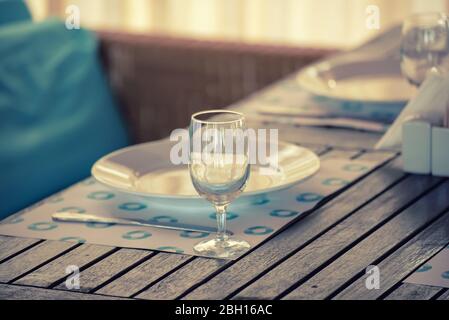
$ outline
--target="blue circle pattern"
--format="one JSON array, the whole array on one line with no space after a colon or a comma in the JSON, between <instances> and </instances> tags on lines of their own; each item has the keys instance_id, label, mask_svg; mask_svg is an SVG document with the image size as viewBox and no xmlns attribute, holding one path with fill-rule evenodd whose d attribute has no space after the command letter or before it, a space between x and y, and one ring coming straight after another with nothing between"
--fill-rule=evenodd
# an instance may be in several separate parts
<instances>
[{"instance_id":1,"label":"blue circle pattern","mask_svg":"<svg viewBox=\"0 0 449 320\"><path fill-rule=\"evenodd\" d=\"M173 246L162 246L157 248L156 249L156 250L167 251L177 253L182 253L185 251L181 249Z\"/></svg>"},{"instance_id":2,"label":"blue circle pattern","mask_svg":"<svg viewBox=\"0 0 449 320\"><path fill-rule=\"evenodd\" d=\"M87 241L84 239L79 237L67 236L69 237L65 237L58 239L61 241L76 242L80 243L84 243Z\"/></svg>"},{"instance_id":3,"label":"blue circle pattern","mask_svg":"<svg viewBox=\"0 0 449 320\"><path fill-rule=\"evenodd\" d=\"M348 182L348 181L338 178L328 178L323 181L322 184L328 186L343 186L349 183Z\"/></svg>"},{"instance_id":4,"label":"blue circle pattern","mask_svg":"<svg viewBox=\"0 0 449 320\"><path fill-rule=\"evenodd\" d=\"M274 211L270 212L270 216L276 217L285 218L291 217L297 215L299 212L291 210L278 209L276 210L272 210Z\"/></svg>"},{"instance_id":5,"label":"blue circle pattern","mask_svg":"<svg viewBox=\"0 0 449 320\"><path fill-rule=\"evenodd\" d=\"M251 204L254 205L263 205L269 203L270 201L267 197L266 195L264 195L257 197L258 198L252 200Z\"/></svg>"},{"instance_id":6,"label":"blue circle pattern","mask_svg":"<svg viewBox=\"0 0 449 320\"><path fill-rule=\"evenodd\" d=\"M265 226L252 226L254 227L247 228L244 232L245 234L252 235L263 235L268 234L274 231L273 229Z\"/></svg>"},{"instance_id":7,"label":"blue circle pattern","mask_svg":"<svg viewBox=\"0 0 449 320\"><path fill-rule=\"evenodd\" d=\"M36 222L38 223L34 223L28 226L28 229L36 231L46 231L51 230L57 228L58 225L56 223L48 222Z\"/></svg>"},{"instance_id":8,"label":"blue circle pattern","mask_svg":"<svg viewBox=\"0 0 449 320\"><path fill-rule=\"evenodd\" d=\"M153 223L151 222L159 223L163 222L170 223L175 223L179 221L175 218L168 216L155 216L155 217L150 218L148 222Z\"/></svg>"},{"instance_id":9,"label":"blue circle pattern","mask_svg":"<svg viewBox=\"0 0 449 320\"><path fill-rule=\"evenodd\" d=\"M89 193L87 197L90 199L97 200L107 200L113 198L115 195L113 193L105 191L97 191L95 192Z\"/></svg>"},{"instance_id":10,"label":"blue circle pattern","mask_svg":"<svg viewBox=\"0 0 449 320\"><path fill-rule=\"evenodd\" d=\"M309 193L305 193L299 194L296 198L296 200L299 202L313 202L321 200L323 197L322 195L315 193L307 192Z\"/></svg>"},{"instance_id":11,"label":"blue circle pattern","mask_svg":"<svg viewBox=\"0 0 449 320\"><path fill-rule=\"evenodd\" d=\"M349 163L351 164L345 164L347 165L343 166L343 170L351 172L359 172L363 171L367 169L367 166L366 166L359 164L353 163Z\"/></svg>"},{"instance_id":12,"label":"blue circle pattern","mask_svg":"<svg viewBox=\"0 0 449 320\"><path fill-rule=\"evenodd\" d=\"M188 238L203 238L209 236L209 234L208 232L204 232L188 231L182 231L180 234L181 237Z\"/></svg>"},{"instance_id":13,"label":"blue circle pattern","mask_svg":"<svg viewBox=\"0 0 449 320\"><path fill-rule=\"evenodd\" d=\"M140 230L135 230L137 231L131 231L126 233L122 235L122 238L130 240L138 240L147 238L151 236L152 234L148 232Z\"/></svg>"},{"instance_id":14,"label":"blue circle pattern","mask_svg":"<svg viewBox=\"0 0 449 320\"><path fill-rule=\"evenodd\" d=\"M231 220L235 219L239 217L239 215L233 212L226 212L226 218L227 220ZM214 212L209 215L210 220L211 219L212 219L216 220L217 216L216 217L216 212Z\"/></svg>"},{"instance_id":15,"label":"blue circle pattern","mask_svg":"<svg viewBox=\"0 0 449 320\"><path fill-rule=\"evenodd\" d=\"M84 213L87 211L83 208L74 206L69 206L71 207L65 207L58 210L58 212L73 212L80 213Z\"/></svg>"},{"instance_id":16,"label":"blue circle pattern","mask_svg":"<svg viewBox=\"0 0 449 320\"><path fill-rule=\"evenodd\" d=\"M114 225L115 225L115 223L111 223L97 222L88 222L87 221L86 226L90 228L94 228L101 229L110 227Z\"/></svg>"},{"instance_id":17,"label":"blue circle pattern","mask_svg":"<svg viewBox=\"0 0 449 320\"><path fill-rule=\"evenodd\" d=\"M147 208L147 207L145 204L137 202L127 202L129 203L124 203L119 205L118 208L123 210L132 211L138 211Z\"/></svg>"},{"instance_id":18,"label":"blue circle pattern","mask_svg":"<svg viewBox=\"0 0 449 320\"><path fill-rule=\"evenodd\" d=\"M420 267L416 272L424 272L428 271L432 269L432 266L430 265L424 265Z\"/></svg>"},{"instance_id":19,"label":"blue circle pattern","mask_svg":"<svg viewBox=\"0 0 449 320\"><path fill-rule=\"evenodd\" d=\"M447 279L449 279L449 270L441 274L442 278Z\"/></svg>"}]
</instances>

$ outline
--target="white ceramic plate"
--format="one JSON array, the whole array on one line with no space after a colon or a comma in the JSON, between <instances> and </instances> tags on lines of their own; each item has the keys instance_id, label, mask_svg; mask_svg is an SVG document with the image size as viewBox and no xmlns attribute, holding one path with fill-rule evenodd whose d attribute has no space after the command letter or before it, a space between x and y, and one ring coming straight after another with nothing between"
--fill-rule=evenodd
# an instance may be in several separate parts
<instances>
[{"instance_id":1,"label":"white ceramic plate","mask_svg":"<svg viewBox=\"0 0 449 320\"><path fill-rule=\"evenodd\" d=\"M187 165L174 165L170 160L170 150L175 143L168 140L162 140L153 142L136 145L119 150L105 156L96 162L92 168L92 175L101 183L127 193L143 196L161 202L169 203L176 199L184 201L200 199L191 182ZM278 145L279 164L277 168L264 168L271 171L269 175L261 174L259 169L264 166L256 165L251 165L251 172L249 180L244 192L240 197L252 196L286 188L309 177L319 170L320 163L319 158L309 149L281 141Z\"/></svg>"},{"instance_id":2,"label":"white ceramic plate","mask_svg":"<svg viewBox=\"0 0 449 320\"><path fill-rule=\"evenodd\" d=\"M298 73L297 78L299 85L308 91L316 95L348 101L352 101L378 103L406 103L414 94L415 88L408 83L401 74L400 63L397 59L390 58L381 60L356 60L348 61L348 59L337 59L333 61L324 61L306 68Z\"/></svg>"}]
</instances>

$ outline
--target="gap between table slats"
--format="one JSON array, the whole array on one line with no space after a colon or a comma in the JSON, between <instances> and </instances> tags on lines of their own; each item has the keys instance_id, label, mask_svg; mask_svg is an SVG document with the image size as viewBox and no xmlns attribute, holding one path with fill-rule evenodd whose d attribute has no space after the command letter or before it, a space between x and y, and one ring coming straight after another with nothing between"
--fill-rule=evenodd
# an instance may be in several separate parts
<instances>
[{"instance_id":1,"label":"gap between table slats","mask_svg":"<svg viewBox=\"0 0 449 320\"><path fill-rule=\"evenodd\" d=\"M68 252L80 244L67 242L47 240L13 257L0 265L0 282L4 283L13 282L20 277L32 272L49 262Z\"/></svg>"},{"instance_id":2,"label":"gap between table slats","mask_svg":"<svg viewBox=\"0 0 449 320\"><path fill-rule=\"evenodd\" d=\"M437 297L437 300L449 300L449 289L446 289L442 294Z\"/></svg>"},{"instance_id":3,"label":"gap between table slats","mask_svg":"<svg viewBox=\"0 0 449 320\"><path fill-rule=\"evenodd\" d=\"M192 256L160 252L155 255L150 259L140 264L108 284L95 291L95 293L106 295L129 297L138 294L152 284L184 264L192 259Z\"/></svg>"},{"instance_id":4,"label":"gap between table slats","mask_svg":"<svg viewBox=\"0 0 449 320\"><path fill-rule=\"evenodd\" d=\"M23 238L6 236L0 236L1 241L0 246L0 264L20 253L29 249L34 246L43 241L39 239Z\"/></svg>"},{"instance_id":5,"label":"gap between table slats","mask_svg":"<svg viewBox=\"0 0 449 320\"><path fill-rule=\"evenodd\" d=\"M70 290L89 293L96 291L132 269L133 268L146 261L156 254L155 252L147 250L122 248L80 272L80 288ZM54 289L69 290L62 281L59 285L54 286Z\"/></svg>"}]
</instances>

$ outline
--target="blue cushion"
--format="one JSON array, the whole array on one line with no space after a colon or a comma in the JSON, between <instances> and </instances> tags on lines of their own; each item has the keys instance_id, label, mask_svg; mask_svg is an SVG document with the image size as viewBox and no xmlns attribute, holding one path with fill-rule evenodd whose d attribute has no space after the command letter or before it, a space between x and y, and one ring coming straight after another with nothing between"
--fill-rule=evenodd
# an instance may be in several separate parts
<instances>
[{"instance_id":1,"label":"blue cushion","mask_svg":"<svg viewBox=\"0 0 449 320\"><path fill-rule=\"evenodd\" d=\"M91 165L101 156L126 145L128 141L125 128L107 84L97 53L97 41L93 33L86 30L67 30L60 20L52 19L41 23L23 22L9 24L0 28L0 219L89 175Z\"/></svg>"},{"instance_id":2,"label":"blue cushion","mask_svg":"<svg viewBox=\"0 0 449 320\"><path fill-rule=\"evenodd\" d=\"M9 23L28 20L31 21L31 15L26 5L23 0L0 0L0 26Z\"/></svg>"}]
</instances>

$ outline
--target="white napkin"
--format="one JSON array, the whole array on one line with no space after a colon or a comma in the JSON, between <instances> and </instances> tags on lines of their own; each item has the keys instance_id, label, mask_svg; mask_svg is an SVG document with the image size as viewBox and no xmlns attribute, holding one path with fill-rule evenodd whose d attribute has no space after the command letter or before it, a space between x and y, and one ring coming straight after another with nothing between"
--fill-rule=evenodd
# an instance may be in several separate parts
<instances>
[{"instance_id":1,"label":"white napkin","mask_svg":"<svg viewBox=\"0 0 449 320\"><path fill-rule=\"evenodd\" d=\"M442 121L445 115L447 106L449 105L449 76L431 75L423 82L414 98L412 98L389 129L375 146L376 149L395 149L401 147L402 139L402 123L411 119L421 119L430 122L435 125L439 125Z\"/></svg>"}]
</instances>

